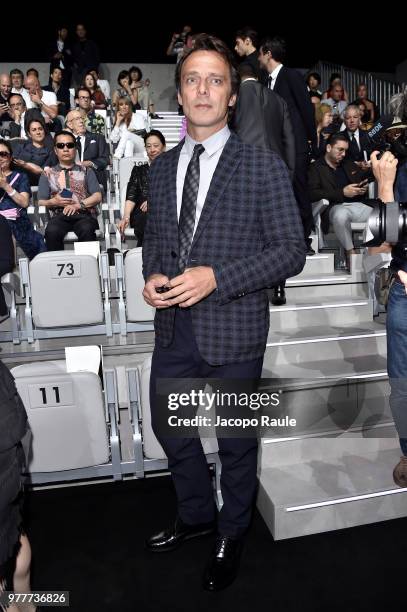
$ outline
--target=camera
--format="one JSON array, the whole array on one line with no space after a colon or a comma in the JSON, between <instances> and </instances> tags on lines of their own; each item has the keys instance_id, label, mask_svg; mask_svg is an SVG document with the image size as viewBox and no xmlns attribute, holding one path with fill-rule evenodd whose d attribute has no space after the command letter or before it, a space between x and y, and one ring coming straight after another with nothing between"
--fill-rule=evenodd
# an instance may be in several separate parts
<instances>
[{"instance_id":1,"label":"camera","mask_svg":"<svg viewBox=\"0 0 407 612\"><path fill-rule=\"evenodd\" d=\"M389 151L398 159L399 165L407 159L407 124L401 121L393 122L390 117L385 117L378 121L375 125L368 133L373 149L377 150L380 152L378 156L378 160L384 152Z\"/></svg>"},{"instance_id":2,"label":"camera","mask_svg":"<svg viewBox=\"0 0 407 612\"><path fill-rule=\"evenodd\" d=\"M380 246L383 242L396 243L407 243L407 203L394 202L385 204L378 199L373 206L368 221L368 234L374 237L364 244L367 246Z\"/></svg>"}]
</instances>

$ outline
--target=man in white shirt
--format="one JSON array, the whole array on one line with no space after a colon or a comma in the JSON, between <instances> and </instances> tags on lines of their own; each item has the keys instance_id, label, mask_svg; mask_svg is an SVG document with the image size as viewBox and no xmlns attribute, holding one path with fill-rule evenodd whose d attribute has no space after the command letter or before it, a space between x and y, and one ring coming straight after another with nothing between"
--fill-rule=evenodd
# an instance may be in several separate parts
<instances>
[{"instance_id":1,"label":"man in white shirt","mask_svg":"<svg viewBox=\"0 0 407 612\"><path fill-rule=\"evenodd\" d=\"M352 104L347 106L344 112L344 122L346 127L342 132L346 134L348 137L350 145L347 152L346 158L356 162L362 169L366 169L369 167L368 160L373 149L369 138L365 131L360 129L361 121L361 112L358 106Z\"/></svg>"},{"instance_id":2,"label":"man in white shirt","mask_svg":"<svg viewBox=\"0 0 407 612\"><path fill-rule=\"evenodd\" d=\"M10 92L20 94L24 99L27 108L30 103L30 96L28 91L23 87L24 77L23 73L20 69L16 68L10 71L10 76L12 84L12 91Z\"/></svg>"},{"instance_id":3,"label":"man in white shirt","mask_svg":"<svg viewBox=\"0 0 407 612\"><path fill-rule=\"evenodd\" d=\"M47 124L52 122L58 117L58 110L57 99L55 93L42 90L39 79L32 75L28 75L25 80L25 86L28 91L30 98L29 104L27 104L27 108L39 108Z\"/></svg>"}]
</instances>

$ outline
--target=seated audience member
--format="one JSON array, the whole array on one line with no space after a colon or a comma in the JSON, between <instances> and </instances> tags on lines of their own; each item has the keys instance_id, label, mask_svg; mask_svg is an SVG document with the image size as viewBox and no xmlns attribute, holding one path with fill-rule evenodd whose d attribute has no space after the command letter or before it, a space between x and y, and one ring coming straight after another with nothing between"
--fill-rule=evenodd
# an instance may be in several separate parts
<instances>
[{"instance_id":1,"label":"seated audience member","mask_svg":"<svg viewBox=\"0 0 407 612\"><path fill-rule=\"evenodd\" d=\"M14 162L16 166L27 172L29 177L31 186L37 186L41 175L44 171L44 169L55 165L57 161L53 149L52 142L52 138L46 134L44 122L33 119L27 124L27 131L29 138L27 142L17 147L14 153Z\"/></svg>"},{"instance_id":2,"label":"seated audience member","mask_svg":"<svg viewBox=\"0 0 407 612\"><path fill-rule=\"evenodd\" d=\"M41 123L44 127L47 137L51 141L51 147L53 142L49 132L49 126L52 124L45 124L44 118L39 109L33 107L27 111L24 100L20 94L13 94L10 98L10 113L13 119L9 124L8 133L10 139L19 138L28 139L29 137L27 130L27 127L31 120L35 120Z\"/></svg>"},{"instance_id":3,"label":"seated audience member","mask_svg":"<svg viewBox=\"0 0 407 612\"><path fill-rule=\"evenodd\" d=\"M335 86L338 85L342 88L341 99L343 101L348 102L349 100L348 92L344 88L342 84L341 75L338 73L332 73L330 78L329 85L328 89L323 93L322 97L323 101L331 97L332 97L332 91Z\"/></svg>"},{"instance_id":4,"label":"seated audience member","mask_svg":"<svg viewBox=\"0 0 407 612\"><path fill-rule=\"evenodd\" d=\"M100 185L101 183L106 191L107 189L107 173L106 169L109 163L109 148L104 135L92 134L86 131L85 123L81 111L77 109L69 112L66 119L66 127L75 135L77 152L75 162L84 168L92 168L95 172Z\"/></svg>"},{"instance_id":5,"label":"seated audience member","mask_svg":"<svg viewBox=\"0 0 407 612\"><path fill-rule=\"evenodd\" d=\"M24 77L23 73L20 69L16 68L10 71L10 76L12 84L12 88L11 92L16 94L20 94L23 98L25 102L26 106L30 104L30 96L28 91L23 87Z\"/></svg>"},{"instance_id":6,"label":"seated audience member","mask_svg":"<svg viewBox=\"0 0 407 612\"><path fill-rule=\"evenodd\" d=\"M335 133L336 129L333 123L333 115L331 106L323 103L315 106L315 113L317 128L317 147L318 157L319 157L325 154L326 142L331 134Z\"/></svg>"},{"instance_id":7,"label":"seated audience member","mask_svg":"<svg viewBox=\"0 0 407 612\"><path fill-rule=\"evenodd\" d=\"M76 93L76 102L77 106L81 111L83 115L87 131L91 133L104 135L105 131L105 121L103 117L95 112L91 103L91 91L86 87L80 87Z\"/></svg>"},{"instance_id":8,"label":"seated audience member","mask_svg":"<svg viewBox=\"0 0 407 612\"><path fill-rule=\"evenodd\" d=\"M11 93L11 80L9 74L1 74L0 77L0 125L13 120L9 113L9 100Z\"/></svg>"},{"instance_id":9,"label":"seated audience member","mask_svg":"<svg viewBox=\"0 0 407 612\"><path fill-rule=\"evenodd\" d=\"M14 247L11 229L7 220L4 216L0 214L0 278L14 269ZM5 317L8 313L8 308L5 299L2 287L0 282L0 317ZM1 577L1 571L0 573L0 579Z\"/></svg>"},{"instance_id":10,"label":"seated audience member","mask_svg":"<svg viewBox=\"0 0 407 612\"><path fill-rule=\"evenodd\" d=\"M379 119L380 113L377 105L371 100L368 97L367 85L364 83L359 83L357 90L357 95L356 99L352 104L358 105L363 104L365 108L365 111L361 118L362 123L369 123L372 125Z\"/></svg>"},{"instance_id":11,"label":"seated audience member","mask_svg":"<svg viewBox=\"0 0 407 612\"><path fill-rule=\"evenodd\" d=\"M120 98L130 98L132 105L132 110L136 110L138 103L138 89L136 88L131 89L130 84L130 76L129 71L123 70L119 73L117 81L119 86L113 93L112 102L113 106L117 109L117 105Z\"/></svg>"},{"instance_id":12,"label":"seated audience member","mask_svg":"<svg viewBox=\"0 0 407 612\"><path fill-rule=\"evenodd\" d=\"M345 159L349 144L347 136L341 133L331 135L327 142L325 155L309 166L309 195L312 202L322 199L329 199L329 205L321 215L322 230L326 233L328 231L330 222L339 241L344 248L348 257L355 252L352 239L351 222L366 222L371 211L371 207L365 204L367 189L367 174L355 162Z\"/></svg>"},{"instance_id":13,"label":"seated audience member","mask_svg":"<svg viewBox=\"0 0 407 612\"><path fill-rule=\"evenodd\" d=\"M320 100L322 97L322 91L320 90L321 80L321 76L316 72L312 72L307 75L306 80L308 90L311 98L315 96Z\"/></svg>"},{"instance_id":14,"label":"seated audience member","mask_svg":"<svg viewBox=\"0 0 407 612\"><path fill-rule=\"evenodd\" d=\"M369 167L367 161L370 157L372 150L371 142L367 134L363 131L360 128L361 119L359 107L355 105L351 104L344 110L344 122L346 127L342 131L348 138L350 144L346 155L346 159L349 159L357 163L366 171Z\"/></svg>"},{"instance_id":15,"label":"seated audience member","mask_svg":"<svg viewBox=\"0 0 407 612\"><path fill-rule=\"evenodd\" d=\"M48 123L52 123L57 118L58 110L57 98L54 92L43 90L38 79L35 76L31 75L26 77L25 86L29 93L30 97L30 103L29 108L39 108L47 124Z\"/></svg>"},{"instance_id":16,"label":"seated audience member","mask_svg":"<svg viewBox=\"0 0 407 612\"><path fill-rule=\"evenodd\" d=\"M94 68L89 72L92 73L94 77L96 80L97 84L104 95L106 100L110 100L111 96L111 91L109 81L104 79L100 79L100 74L98 70Z\"/></svg>"},{"instance_id":17,"label":"seated audience member","mask_svg":"<svg viewBox=\"0 0 407 612\"><path fill-rule=\"evenodd\" d=\"M35 231L26 211L29 204L31 192L28 178L25 173L16 170L14 167L11 147L8 141L0 141L0 214L6 218L10 228L17 243L21 248L30 260L39 253L46 250L43 237L39 233Z\"/></svg>"},{"instance_id":18,"label":"seated audience member","mask_svg":"<svg viewBox=\"0 0 407 612\"><path fill-rule=\"evenodd\" d=\"M147 200L148 196L148 180L151 164L159 155L165 151L166 145L165 139L162 133L158 130L153 130L144 137L146 151L148 159L148 163L134 166L127 186L126 199L123 217L118 224L119 229L123 233L128 226L134 228L135 235L138 241L138 246L142 245L148 206Z\"/></svg>"},{"instance_id":19,"label":"seated audience member","mask_svg":"<svg viewBox=\"0 0 407 612\"><path fill-rule=\"evenodd\" d=\"M39 74L38 70L32 67L32 68L27 69L26 73L26 77L28 77L32 76L36 78L37 79L39 79Z\"/></svg>"},{"instance_id":20,"label":"seated audience member","mask_svg":"<svg viewBox=\"0 0 407 612\"><path fill-rule=\"evenodd\" d=\"M139 154L144 154L144 146L143 137L146 132L146 125L144 117L142 115L132 111L132 105L128 98L119 98L117 104L116 121L110 136L111 143L119 143L113 156L117 158L128 157Z\"/></svg>"},{"instance_id":21,"label":"seated audience member","mask_svg":"<svg viewBox=\"0 0 407 612\"><path fill-rule=\"evenodd\" d=\"M333 117L333 122L339 130L341 123L342 125L344 111L347 106L347 102L342 99L343 93L343 89L341 84L335 84L331 90L331 97L323 100L323 103L331 106Z\"/></svg>"},{"instance_id":22,"label":"seated audience member","mask_svg":"<svg viewBox=\"0 0 407 612\"><path fill-rule=\"evenodd\" d=\"M65 235L71 231L75 232L79 241L92 241L96 240L95 232L98 228L97 213L97 206L102 200L101 191L94 171L90 168L83 167L75 163L76 150L76 139L71 132L64 130L55 136L55 153L58 159L58 164L40 177L38 193L39 204L47 207L51 216L46 228L45 237L48 250L52 251L63 250Z\"/></svg>"},{"instance_id":23,"label":"seated audience member","mask_svg":"<svg viewBox=\"0 0 407 612\"><path fill-rule=\"evenodd\" d=\"M98 85L95 77L91 71L88 71L85 76L82 85L88 88L91 93L91 99L92 105L94 109L106 109L106 100L104 95L102 91Z\"/></svg>"},{"instance_id":24,"label":"seated audience member","mask_svg":"<svg viewBox=\"0 0 407 612\"><path fill-rule=\"evenodd\" d=\"M1 485L0 506L0 594L5 591L9 591L23 595L31 592L30 579L31 550L29 541L24 531L22 514L23 498L23 487L22 474L25 462L22 440L28 430L26 410L17 391L13 377L4 364L0 360L0 481ZM23 602L22 596L19 605L3 606L0 609L12 612L34 612L39 609L33 603Z\"/></svg>"},{"instance_id":25,"label":"seated audience member","mask_svg":"<svg viewBox=\"0 0 407 612\"><path fill-rule=\"evenodd\" d=\"M45 91L53 92L56 96L58 109L58 114L65 117L71 106L70 101L70 92L68 87L63 84L63 73L62 69L58 67L54 67L50 74L50 84L42 89Z\"/></svg>"}]
</instances>

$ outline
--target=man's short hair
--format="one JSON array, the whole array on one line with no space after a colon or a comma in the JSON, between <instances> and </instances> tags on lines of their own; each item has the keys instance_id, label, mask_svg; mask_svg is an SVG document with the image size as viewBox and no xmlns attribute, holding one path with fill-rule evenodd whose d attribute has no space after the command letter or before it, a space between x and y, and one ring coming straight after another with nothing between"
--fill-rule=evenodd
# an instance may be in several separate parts
<instances>
[{"instance_id":1,"label":"man's short hair","mask_svg":"<svg viewBox=\"0 0 407 612\"><path fill-rule=\"evenodd\" d=\"M90 90L87 86L81 86L79 87L78 87L75 93L75 97L76 99L79 98L79 95L81 91L86 91L89 95L91 99L92 95L92 94Z\"/></svg>"},{"instance_id":2,"label":"man's short hair","mask_svg":"<svg viewBox=\"0 0 407 612\"><path fill-rule=\"evenodd\" d=\"M180 91L181 85L181 78L182 68L186 60L194 53L198 51L215 51L222 57L228 66L230 71L231 87L231 94L233 95L238 93L240 84L240 77L235 62L234 57L227 45L220 39L211 35L205 34L199 34L195 39L194 47L184 55L182 57L176 66L175 77L175 82L177 91Z\"/></svg>"},{"instance_id":3,"label":"man's short hair","mask_svg":"<svg viewBox=\"0 0 407 612\"><path fill-rule=\"evenodd\" d=\"M344 117L346 117L348 111L352 110L353 111L357 111L361 116L361 112L359 107L355 104L350 104L345 108L344 113Z\"/></svg>"},{"instance_id":4,"label":"man's short hair","mask_svg":"<svg viewBox=\"0 0 407 612\"><path fill-rule=\"evenodd\" d=\"M238 71L241 78L242 79L253 78L257 79L259 77L258 76L253 66L247 62L242 62L238 67Z\"/></svg>"},{"instance_id":5,"label":"man's short hair","mask_svg":"<svg viewBox=\"0 0 407 612\"><path fill-rule=\"evenodd\" d=\"M34 73L38 80L39 76L39 74L38 70L32 67L33 68L29 68L26 72L26 76L27 76L31 73Z\"/></svg>"},{"instance_id":6,"label":"man's short hair","mask_svg":"<svg viewBox=\"0 0 407 612\"><path fill-rule=\"evenodd\" d=\"M275 61L283 63L285 59L286 55L286 42L282 37L276 36L272 38L265 38L261 41L260 46L264 54L270 51L272 57Z\"/></svg>"},{"instance_id":7,"label":"man's short hair","mask_svg":"<svg viewBox=\"0 0 407 612\"><path fill-rule=\"evenodd\" d=\"M22 78L24 78L24 74L23 73L20 69L16 68L10 70L10 77L12 77L14 75L18 75Z\"/></svg>"},{"instance_id":8,"label":"man's short hair","mask_svg":"<svg viewBox=\"0 0 407 612\"><path fill-rule=\"evenodd\" d=\"M327 145L333 146L339 142L341 141L346 143L349 144L349 140L346 134L342 133L338 132L340 133L336 133L329 136L326 142Z\"/></svg>"},{"instance_id":9,"label":"man's short hair","mask_svg":"<svg viewBox=\"0 0 407 612\"><path fill-rule=\"evenodd\" d=\"M25 107L26 105L24 98L21 94L17 93L11 93L10 97L9 98L9 103L12 97L16 97L20 98L20 101L22 101Z\"/></svg>"},{"instance_id":10,"label":"man's short hair","mask_svg":"<svg viewBox=\"0 0 407 612\"><path fill-rule=\"evenodd\" d=\"M71 132L67 130L62 130L54 135L54 145L56 145L60 136L69 136L76 145L76 139L72 132Z\"/></svg>"},{"instance_id":11,"label":"man's short hair","mask_svg":"<svg viewBox=\"0 0 407 612\"><path fill-rule=\"evenodd\" d=\"M259 39L258 32L251 27L250 26L246 26L236 31L235 38L238 38L243 40L244 41L248 37L251 41L253 46L257 48L258 46L258 41Z\"/></svg>"},{"instance_id":12,"label":"man's short hair","mask_svg":"<svg viewBox=\"0 0 407 612\"><path fill-rule=\"evenodd\" d=\"M308 84L308 82L311 77L318 81L319 85L321 82L321 77L319 73L317 72L309 72L306 77L306 81Z\"/></svg>"}]
</instances>

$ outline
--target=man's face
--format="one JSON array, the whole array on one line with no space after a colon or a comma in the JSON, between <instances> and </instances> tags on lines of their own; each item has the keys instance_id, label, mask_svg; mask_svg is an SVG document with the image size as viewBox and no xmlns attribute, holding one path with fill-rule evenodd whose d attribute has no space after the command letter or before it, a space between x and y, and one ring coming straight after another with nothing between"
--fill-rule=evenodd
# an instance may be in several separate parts
<instances>
[{"instance_id":1,"label":"man's face","mask_svg":"<svg viewBox=\"0 0 407 612\"><path fill-rule=\"evenodd\" d=\"M23 76L17 73L16 74L12 74L11 77L12 87L19 90L22 86L23 84Z\"/></svg>"},{"instance_id":2,"label":"man's face","mask_svg":"<svg viewBox=\"0 0 407 612\"><path fill-rule=\"evenodd\" d=\"M258 60L261 68L266 69L268 68L268 62L271 56L270 52L265 53L263 52L263 48L261 47L259 51Z\"/></svg>"},{"instance_id":3,"label":"man's face","mask_svg":"<svg viewBox=\"0 0 407 612\"><path fill-rule=\"evenodd\" d=\"M61 40L65 41L67 38L68 34L68 30L66 28L62 28L59 32L59 37L60 35Z\"/></svg>"},{"instance_id":4,"label":"man's face","mask_svg":"<svg viewBox=\"0 0 407 612\"><path fill-rule=\"evenodd\" d=\"M24 101L22 100L20 96L17 96L11 95L9 99L10 110L10 114L13 118L14 119L16 115L16 110L20 117L22 113L26 110Z\"/></svg>"},{"instance_id":5,"label":"man's face","mask_svg":"<svg viewBox=\"0 0 407 612\"><path fill-rule=\"evenodd\" d=\"M2 75L0 79L0 91L2 96L7 99L9 98L11 90L11 81L9 76L7 75Z\"/></svg>"},{"instance_id":6,"label":"man's face","mask_svg":"<svg viewBox=\"0 0 407 612\"><path fill-rule=\"evenodd\" d=\"M83 135L86 131L84 120L82 114L79 110L74 110L68 113L66 123L70 130L76 135Z\"/></svg>"},{"instance_id":7,"label":"man's face","mask_svg":"<svg viewBox=\"0 0 407 612\"><path fill-rule=\"evenodd\" d=\"M238 37L235 40L235 45L234 49L238 56L243 57L245 54L245 43L243 39Z\"/></svg>"},{"instance_id":8,"label":"man's face","mask_svg":"<svg viewBox=\"0 0 407 612\"><path fill-rule=\"evenodd\" d=\"M360 114L359 110L354 109L356 110L351 109L351 110L345 112L344 120L347 130L351 131L352 132L356 131L360 126Z\"/></svg>"},{"instance_id":9,"label":"man's face","mask_svg":"<svg viewBox=\"0 0 407 612\"><path fill-rule=\"evenodd\" d=\"M25 86L28 91L31 95L34 94L39 94L41 90L40 85L38 79L34 76L29 75L31 76L26 77L25 84Z\"/></svg>"},{"instance_id":10,"label":"man's face","mask_svg":"<svg viewBox=\"0 0 407 612\"><path fill-rule=\"evenodd\" d=\"M67 164L73 163L76 155L76 144L70 136L62 134L63 135L58 136L57 141L55 144L55 152L59 161L59 162ZM65 145L69 145L70 149L69 147Z\"/></svg>"},{"instance_id":11,"label":"man's face","mask_svg":"<svg viewBox=\"0 0 407 612\"><path fill-rule=\"evenodd\" d=\"M58 84L61 83L62 79L62 73L61 69L57 68L55 68L52 73L51 76L52 80L56 83Z\"/></svg>"},{"instance_id":12,"label":"man's face","mask_svg":"<svg viewBox=\"0 0 407 612\"><path fill-rule=\"evenodd\" d=\"M222 128L227 122L228 108L234 105L237 96L231 94L231 80L229 67L221 55L213 51L196 51L189 56L182 67L180 89L178 99L191 126L214 128L213 133Z\"/></svg>"},{"instance_id":13,"label":"man's face","mask_svg":"<svg viewBox=\"0 0 407 612\"><path fill-rule=\"evenodd\" d=\"M79 90L78 95L78 103L79 107L85 111L86 113L89 112L91 105L91 98L89 93L85 90Z\"/></svg>"},{"instance_id":14,"label":"man's face","mask_svg":"<svg viewBox=\"0 0 407 612\"><path fill-rule=\"evenodd\" d=\"M340 164L344 158L349 146L349 142L340 140L333 145L327 145L326 150L326 155L331 163L336 166Z\"/></svg>"},{"instance_id":15,"label":"man's face","mask_svg":"<svg viewBox=\"0 0 407 612\"><path fill-rule=\"evenodd\" d=\"M332 89L332 97L335 101L339 101L342 99L343 89L341 85L335 85Z\"/></svg>"},{"instance_id":16,"label":"man's face","mask_svg":"<svg viewBox=\"0 0 407 612\"><path fill-rule=\"evenodd\" d=\"M76 29L76 33L79 39L85 39L86 37L86 30L84 26L80 24L81 25L78 25Z\"/></svg>"}]
</instances>

